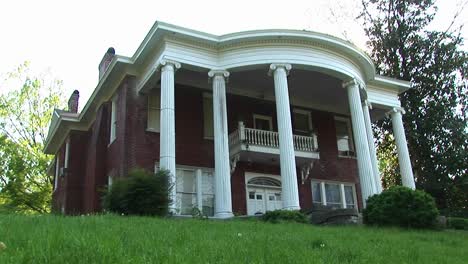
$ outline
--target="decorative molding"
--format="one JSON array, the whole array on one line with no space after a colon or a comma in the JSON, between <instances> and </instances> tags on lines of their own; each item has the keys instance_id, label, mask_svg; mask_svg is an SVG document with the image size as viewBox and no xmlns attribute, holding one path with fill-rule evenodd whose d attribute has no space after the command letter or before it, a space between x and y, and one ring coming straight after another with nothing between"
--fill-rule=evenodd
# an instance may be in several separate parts
<instances>
[{"instance_id":1,"label":"decorative molding","mask_svg":"<svg viewBox=\"0 0 468 264\"><path fill-rule=\"evenodd\" d=\"M403 115L407 112L403 109L405 108L399 107L394 107L384 115L387 117L391 116L394 113L398 113L398 112L402 114Z\"/></svg>"},{"instance_id":2,"label":"decorative molding","mask_svg":"<svg viewBox=\"0 0 468 264\"><path fill-rule=\"evenodd\" d=\"M161 60L160 61L158 67L157 65L157 70L163 70L160 68L164 68L164 66L168 65L172 65L174 69L174 71L181 68L181 63L178 62L173 60L163 59Z\"/></svg>"},{"instance_id":3,"label":"decorative molding","mask_svg":"<svg viewBox=\"0 0 468 264\"><path fill-rule=\"evenodd\" d=\"M302 184L305 184L306 180L308 180L310 177L310 172L313 168L314 166L315 160L312 160L311 162L301 167L301 180Z\"/></svg>"},{"instance_id":4,"label":"decorative molding","mask_svg":"<svg viewBox=\"0 0 468 264\"><path fill-rule=\"evenodd\" d=\"M268 75L271 76L273 75L273 72L280 68L284 68L286 72L286 75L289 75L290 70L292 69L292 65L291 64L283 63L274 63L270 65Z\"/></svg>"},{"instance_id":5,"label":"decorative molding","mask_svg":"<svg viewBox=\"0 0 468 264\"><path fill-rule=\"evenodd\" d=\"M348 80L350 81L345 81L342 83L342 87L347 89L348 88L352 86L359 86L359 83L355 80L357 79L352 78L354 79Z\"/></svg>"},{"instance_id":6,"label":"decorative molding","mask_svg":"<svg viewBox=\"0 0 468 264\"><path fill-rule=\"evenodd\" d=\"M364 100L362 104L364 108L365 107L368 107L369 109L373 109L372 102L371 104L367 98L366 100Z\"/></svg>"},{"instance_id":7,"label":"decorative molding","mask_svg":"<svg viewBox=\"0 0 468 264\"><path fill-rule=\"evenodd\" d=\"M231 175L233 174L236 168L237 162L241 161L240 160L240 154L237 154L232 157L231 156L230 163L231 166L230 171Z\"/></svg>"},{"instance_id":8,"label":"decorative molding","mask_svg":"<svg viewBox=\"0 0 468 264\"><path fill-rule=\"evenodd\" d=\"M226 84L228 82L230 74L228 71L222 69L219 69L215 70L211 70L208 72L209 82L211 82L214 77L217 76L222 76L225 80Z\"/></svg>"}]
</instances>

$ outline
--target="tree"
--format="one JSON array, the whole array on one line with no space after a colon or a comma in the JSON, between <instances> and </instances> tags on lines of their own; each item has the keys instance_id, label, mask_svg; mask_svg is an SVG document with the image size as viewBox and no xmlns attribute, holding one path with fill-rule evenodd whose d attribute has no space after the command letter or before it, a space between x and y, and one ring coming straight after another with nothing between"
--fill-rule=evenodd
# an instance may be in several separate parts
<instances>
[{"instance_id":1,"label":"tree","mask_svg":"<svg viewBox=\"0 0 468 264\"><path fill-rule=\"evenodd\" d=\"M439 208L444 209L465 208L468 204L467 176L468 172L468 132L467 113L468 55L462 50L463 40L460 34L460 28L453 28L459 13L455 14L452 24L446 31L429 30L428 26L438 11L433 0L362 0L363 10L360 16L363 22L372 58L376 63L377 73L411 82L412 89L400 96L402 106L406 111L404 122L417 188L425 190L435 197ZM378 150L383 172L384 182L389 183L400 181L395 161L388 159L394 151L393 139L389 134L391 127L388 119L375 126L376 137L380 144Z\"/></svg>"},{"instance_id":2,"label":"tree","mask_svg":"<svg viewBox=\"0 0 468 264\"><path fill-rule=\"evenodd\" d=\"M53 109L64 105L62 94L62 82L52 79L49 73L33 76L30 72L29 63L25 62L17 68L14 72L8 73L1 91L8 91L0 95L0 194L1 208L19 212L37 212L42 213L50 211L50 207L53 177L46 174L51 157L42 153L47 134L48 125Z\"/></svg>"}]
</instances>

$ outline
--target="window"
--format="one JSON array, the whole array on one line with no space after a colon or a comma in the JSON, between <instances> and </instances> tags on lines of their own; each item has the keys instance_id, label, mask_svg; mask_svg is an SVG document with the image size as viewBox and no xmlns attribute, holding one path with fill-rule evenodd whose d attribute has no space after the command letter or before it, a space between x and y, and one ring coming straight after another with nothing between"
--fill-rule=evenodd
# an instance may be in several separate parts
<instances>
[{"instance_id":1,"label":"window","mask_svg":"<svg viewBox=\"0 0 468 264\"><path fill-rule=\"evenodd\" d=\"M175 204L179 214L184 215L191 215L193 208L198 208L204 214L210 216L214 216L214 174L212 169L178 166L176 170L176 184L175 182L176 193ZM155 164L155 171L159 171L159 165Z\"/></svg>"},{"instance_id":2,"label":"window","mask_svg":"<svg viewBox=\"0 0 468 264\"><path fill-rule=\"evenodd\" d=\"M176 169L176 204L180 211L180 214L184 215L188 215L192 214L192 209L197 206L197 184L195 174L193 170L183 169Z\"/></svg>"},{"instance_id":3,"label":"window","mask_svg":"<svg viewBox=\"0 0 468 264\"><path fill-rule=\"evenodd\" d=\"M204 117L203 115L204 127L204 138L207 139L213 139L214 137L214 133L213 112L213 102L212 95L204 92L203 97L203 111Z\"/></svg>"},{"instance_id":4,"label":"window","mask_svg":"<svg viewBox=\"0 0 468 264\"><path fill-rule=\"evenodd\" d=\"M311 115L309 111L298 109L293 109L293 127L294 133L299 135L310 136L310 135L312 131L312 126Z\"/></svg>"},{"instance_id":5,"label":"window","mask_svg":"<svg viewBox=\"0 0 468 264\"><path fill-rule=\"evenodd\" d=\"M273 129L272 122L272 117L270 116L268 116L256 114L253 115L254 127L256 129L270 131L274 130Z\"/></svg>"},{"instance_id":6,"label":"window","mask_svg":"<svg viewBox=\"0 0 468 264\"><path fill-rule=\"evenodd\" d=\"M335 124L337 140L337 144L338 152L340 156L354 156L354 150L352 138L351 127L349 119L345 118L337 117L335 117Z\"/></svg>"},{"instance_id":7,"label":"window","mask_svg":"<svg viewBox=\"0 0 468 264\"><path fill-rule=\"evenodd\" d=\"M110 135L110 143L112 143L116 138L117 120L117 100L118 96L116 95L112 98L111 109L111 116Z\"/></svg>"},{"instance_id":8,"label":"window","mask_svg":"<svg viewBox=\"0 0 468 264\"><path fill-rule=\"evenodd\" d=\"M54 186L54 190L56 190L58 186L58 181L60 174L60 162L59 157L60 153L59 151L56 155L55 168L55 177Z\"/></svg>"},{"instance_id":9,"label":"window","mask_svg":"<svg viewBox=\"0 0 468 264\"><path fill-rule=\"evenodd\" d=\"M355 188L354 184L346 183L332 182L324 181L312 180L312 196L313 204L323 206L330 208L356 208L356 197Z\"/></svg>"},{"instance_id":10,"label":"window","mask_svg":"<svg viewBox=\"0 0 468 264\"><path fill-rule=\"evenodd\" d=\"M69 163L70 147L70 142L71 141L67 140L65 148L65 153L64 168L67 169L69 168ZM65 171L68 172L68 170ZM62 176L64 176L63 174Z\"/></svg>"},{"instance_id":11,"label":"window","mask_svg":"<svg viewBox=\"0 0 468 264\"><path fill-rule=\"evenodd\" d=\"M150 131L156 132L160 132L160 91L158 90L159 91L148 94L148 107L147 126L147 130Z\"/></svg>"}]
</instances>

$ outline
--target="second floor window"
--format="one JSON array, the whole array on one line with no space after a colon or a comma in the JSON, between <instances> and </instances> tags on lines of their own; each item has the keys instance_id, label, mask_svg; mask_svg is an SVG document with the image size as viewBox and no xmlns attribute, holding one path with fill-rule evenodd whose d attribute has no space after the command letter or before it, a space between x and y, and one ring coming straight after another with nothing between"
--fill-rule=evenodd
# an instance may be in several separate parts
<instances>
[{"instance_id":1,"label":"second floor window","mask_svg":"<svg viewBox=\"0 0 468 264\"><path fill-rule=\"evenodd\" d=\"M292 112L293 118L293 129L295 134L300 135L306 136L310 136L312 132L312 124L311 115L309 111L298 109L293 109L293 114Z\"/></svg>"},{"instance_id":2,"label":"second floor window","mask_svg":"<svg viewBox=\"0 0 468 264\"><path fill-rule=\"evenodd\" d=\"M148 107L147 126L147 130L150 131L156 132L160 132L160 96L159 91L151 93L148 96Z\"/></svg>"},{"instance_id":3,"label":"second floor window","mask_svg":"<svg viewBox=\"0 0 468 264\"><path fill-rule=\"evenodd\" d=\"M354 148L352 139L351 126L350 122L348 118L336 117L335 118L335 125L337 141L338 154L341 156L354 156Z\"/></svg>"}]
</instances>

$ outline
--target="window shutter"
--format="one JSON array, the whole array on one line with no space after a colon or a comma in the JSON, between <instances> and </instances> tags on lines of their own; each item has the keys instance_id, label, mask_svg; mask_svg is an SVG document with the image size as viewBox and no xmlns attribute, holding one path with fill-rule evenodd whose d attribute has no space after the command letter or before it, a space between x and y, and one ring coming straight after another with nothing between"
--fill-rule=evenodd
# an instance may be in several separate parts
<instances>
[{"instance_id":1,"label":"window shutter","mask_svg":"<svg viewBox=\"0 0 468 264\"><path fill-rule=\"evenodd\" d=\"M214 133L213 112L213 103L212 96L204 93L203 98L203 107L204 119L203 117L204 123L204 138L213 139L214 137Z\"/></svg>"},{"instance_id":2,"label":"window shutter","mask_svg":"<svg viewBox=\"0 0 468 264\"><path fill-rule=\"evenodd\" d=\"M149 94L148 97L148 112L147 129L151 131L159 132L160 130L160 95L158 94Z\"/></svg>"}]
</instances>

